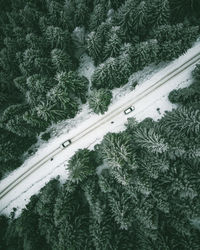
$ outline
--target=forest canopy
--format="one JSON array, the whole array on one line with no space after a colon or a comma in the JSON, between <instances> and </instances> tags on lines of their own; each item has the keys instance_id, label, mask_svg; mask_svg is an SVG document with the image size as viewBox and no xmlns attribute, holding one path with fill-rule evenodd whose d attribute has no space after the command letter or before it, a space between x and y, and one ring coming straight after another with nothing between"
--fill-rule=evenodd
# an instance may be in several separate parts
<instances>
[{"instance_id":1,"label":"forest canopy","mask_svg":"<svg viewBox=\"0 0 200 250\"><path fill-rule=\"evenodd\" d=\"M135 0L116 0L40 0L36 1L14 0L1 1L0 7L0 128L6 132L1 135L0 147L2 148L5 140L9 146L8 153L0 157L0 176L22 164L22 155L35 143L37 136L51 125L66 119L74 117L81 108L81 105L89 100L89 106L96 113L106 113L112 97L110 90L124 85L132 73L137 71L152 63L156 64L160 62L174 59L189 49L199 35L199 1L183 0L185 1L173 0ZM93 92L89 91L89 82L87 78L79 75L78 71L80 55L86 52L93 60L96 66L92 79ZM12 154L13 148L17 148L13 158L7 156ZM106 100L102 101L105 92ZM20 142L20 148L16 137Z\"/></svg>"},{"instance_id":2,"label":"forest canopy","mask_svg":"<svg viewBox=\"0 0 200 250\"><path fill-rule=\"evenodd\" d=\"M51 137L46 130L51 125L76 116L84 103L88 102L89 108L99 115L106 112L112 99L112 90L126 84L131 74L149 65L172 60L184 53L193 45L200 33L200 0L48 0L0 0L0 178L23 163L23 156L37 140L41 132L46 140ZM164 249L177 250L200 249L200 207L199 198L200 188L199 184L200 174L200 65L198 64L192 73L193 81L189 87L172 91L168 99L179 107L167 113L158 121L148 118L139 123L133 118L128 120L125 131L118 133L108 133L100 144L91 151L87 149L78 150L68 163L69 179L62 185L58 178L52 180L40 190L39 194L33 196L20 215L16 218L16 207L9 217L0 216L0 250L33 250L37 249L54 250L76 250L80 249L117 250L141 250ZM96 67L91 80L79 74L80 57L84 52L91 57Z\"/></svg>"},{"instance_id":3,"label":"forest canopy","mask_svg":"<svg viewBox=\"0 0 200 250\"><path fill-rule=\"evenodd\" d=\"M66 249L86 249L119 250L174 249L178 250L199 249L200 241L200 208L199 197L200 189L199 184L200 172L199 168L200 160L199 156L200 142L200 90L200 83L198 77L200 69L198 64L193 73L194 77L193 82L188 88L180 89L171 92L169 97L174 103L178 103L178 108L168 112L158 121L148 118L139 123L133 118L128 119L125 131L118 133L109 133L105 135L101 144L95 145L94 150L82 149L77 151L68 162L67 169L69 173L69 179L62 185L58 178L52 180L40 190L39 194L32 196L30 201L23 210L20 216L15 219L15 208L9 218L0 216L0 249L30 249L34 250L38 247L49 250ZM191 93L196 92L196 99Z\"/></svg>"}]
</instances>

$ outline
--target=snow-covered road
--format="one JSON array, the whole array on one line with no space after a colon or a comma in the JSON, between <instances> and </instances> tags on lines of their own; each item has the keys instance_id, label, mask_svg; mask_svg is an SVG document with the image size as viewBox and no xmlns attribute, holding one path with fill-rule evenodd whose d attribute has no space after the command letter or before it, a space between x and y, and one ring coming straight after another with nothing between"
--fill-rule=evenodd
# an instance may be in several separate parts
<instances>
[{"instance_id":1,"label":"snow-covered road","mask_svg":"<svg viewBox=\"0 0 200 250\"><path fill-rule=\"evenodd\" d=\"M12 210L13 207L18 208L17 213L18 215L31 196L39 191L50 179L60 175L61 181L67 180L67 171L65 170L67 161L78 149L87 147L91 150L94 145L102 140L104 135L108 132L118 132L124 130L127 118L133 116L140 121L147 117L151 117L154 119L159 119L165 110L171 110L176 105L173 105L169 102L167 97L170 91L176 88L188 86L191 82L191 72L194 67L194 64L186 70L143 98L134 103L135 111L126 116L122 111L114 117L111 124L110 119L94 130L87 135L74 142L67 148L54 157L53 161L48 161L41 167L24 180L0 200L0 211L8 215ZM85 117L86 119L78 123L76 127L58 137L50 140L48 144L43 144L36 154L26 161L23 166L16 170L6 178L1 181L0 186L0 191L25 171L45 156L49 152L57 148L65 140L73 137L93 124L104 116L98 116L88 111L87 104L83 108L83 115L85 111ZM161 70L148 80L137 86L135 90L125 96L119 98L115 98L115 101L110 107L107 113L120 108L124 104L125 100L134 99L161 78L182 64L198 52L200 52L200 42L199 42L183 56L171 63L165 68ZM157 108L160 108L160 115L157 111Z\"/></svg>"}]
</instances>

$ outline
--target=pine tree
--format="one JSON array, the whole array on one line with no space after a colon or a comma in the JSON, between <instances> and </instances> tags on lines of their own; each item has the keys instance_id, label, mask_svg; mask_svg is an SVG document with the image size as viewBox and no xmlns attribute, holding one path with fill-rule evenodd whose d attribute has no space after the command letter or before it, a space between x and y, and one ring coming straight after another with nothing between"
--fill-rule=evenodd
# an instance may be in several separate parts
<instances>
[{"instance_id":1,"label":"pine tree","mask_svg":"<svg viewBox=\"0 0 200 250\"><path fill-rule=\"evenodd\" d=\"M67 53L60 49L55 49L51 51L51 55L52 63L57 71L61 72L62 71L69 71L74 69L74 66L70 56Z\"/></svg>"},{"instance_id":2,"label":"pine tree","mask_svg":"<svg viewBox=\"0 0 200 250\"><path fill-rule=\"evenodd\" d=\"M133 210L131 206L131 198L125 193L120 193L116 191L116 192L111 195L108 197L109 201L109 204L112 212L112 216L113 216L116 222L120 227L120 229L127 230L131 227L132 222L133 218L133 213L132 215Z\"/></svg>"},{"instance_id":3,"label":"pine tree","mask_svg":"<svg viewBox=\"0 0 200 250\"><path fill-rule=\"evenodd\" d=\"M115 87L120 87L118 86L122 85L121 79L119 77L118 66L119 68L118 62L116 59L112 58L108 58L105 62L104 64L100 64L96 69L92 77L92 82L93 86L97 88L97 89L102 88L106 88L111 89Z\"/></svg>"},{"instance_id":4,"label":"pine tree","mask_svg":"<svg viewBox=\"0 0 200 250\"><path fill-rule=\"evenodd\" d=\"M55 83L55 81L51 78L41 76L43 75L38 74L34 74L26 79L26 86L27 90L25 94L26 101L33 107L34 107L41 101L45 101L47 92Z\"/></svg>"},{"instance_id":5,"label":"pine tree","mask_svg":"<svg viewBox=\"0 0 200 250\"><path fill-rule=\"evenodd\" d=\"M11 105L7 108L4 111L1 118L1 122L2 122L6 124L9 120L14 118L14 117L18 115L21 115L30 108L29 107L27 104L14 104L16 105Z\"/></svg>"},{"instance_id":6,"label":"pine tree","mask_svg":"<svg viewBox=\"0 0 200 250\"><path fill-rule=\"evenodd\" d=\"M58 82L63 91L68 93L71 99L75 98L73 97L80 98L83 103L87 102L86 101L88 86L89 83L86 77L82 76L79 76L77 72L70 71L68 72L63 72L57 73L56 77L55 78Z\"/></svg>"},{"instance_id":7,"label":"pine tree","mask_svg":"<svg viewBox=\"0 0 200 250\"><path fill-rule=\"evenodd\" d=\"M23 60L19 65L20 70L23 75L27 77L27 76L32 75L32 74L37 72L37 71L35 67L35 60L36 58L40 58L42 55L41 56L41 51L37 49L34 49L30 48L25 50L22 56L22 60Z\"/></svg>"},{"instance_id":8,"label":"pine tree","mask_svg":"<svg viewBox=\"0 0 200 250\"><path fill-rule=\"evenodd\" d=\"M71 47L71 37L69 32L68 31L68 30L63 31L61 28L53 26L48 26L45 33L46 38L52 50L53 49L55 48L60 49L67 49L68 53L70 51Z\"/></svg>"},{"instance_id":9,"label":"pine tree","mask_svg":"<svg viewBox=\"0 0 200 250\"><path fill-rule=\"evenodd\" d=\"M24 120L22 115L15 115L15 117L9 120L6 125L6 129L9 131L22 137L32 137L36 136L36 131L34 127L33 127Z\"/></svg>"},{"instance_id":10,"label":"pine tree","mask_svg":"<svg viewBox=\"0 0 200 250\"><path fill-rule=\"evenodd\" d=\"M40 132L46 129L49 124L49 122L41 118L40 119L37 113L37 109L34 108L27 111L23 114L23 120L29 124L33 127L34 127L37 132Z\"/></svg>"},{"instance_id":11,"label":"pine tree","mask_svg":"<svg viewBox=\"0 0 200 250\"><path fill-rule=\"evenodd\" d=\"M133 31L137 33L138 35L143 37L146 33L146 28L148 20L147 21L148 16L147 14L148 8L147 3L145 1L141 1L136 8L132 14L131 19L132 19L131 21L133 26Z\"/></svg>"},{"instance_id":12,"label":"pine tree","mask_svg":"<svg viewBox=\"0 0 200 250\"><path fill-rule=\"evenodd\" d=\"M169 0L154 0L153 3L150 3L149 10L149 17L148 19L151 26L152 27L157 27L161 25L165 25L169 24L170 16L170 11Z\"/></svg>"},{"instance_id":13,"label":"pine tree","mask_svg":"<svg viewBox=\"0 0 200 250\"><path fill-rule=\"evenodd\" d=\"M112 98L112 94L109 90L105 89L97 89L99 90L94 90L91 94L89 98L89 106L94 112L98 114L101 113L101 114L105 113L108 109L108 107L110 103Z\"/></svg>"},{"instance_id":14,"label":"pine tree","mask_svg":"<svg viewBox=\"0 0 200 250\"><path fill-rule=\"evenodd\" d=\"M107 12L107 8L106 8L107 6L103 3L99 3L94 6L94 9L91 15L90 14L89 29L92 30L96 30L99 25L104 21L105 21L106 16Z\"/></svg>"},{"instance_id":15,"label":"pine tree","mask_svg":"<svg viewBox=\"0 0 200 250\"><path fill-rule=\"evenodd\" d=\"M58 234L58 241L56 242L55 249L63 249L61 250L70 249L81 249L84 245L84 249L91 249L91 242L88 225L89 225L89 219L88 221L89 214L87 202L83 198L83 192L76 185L75 189L71 192L68 191L67 188L68 183L66 183L59 194L55 206L54 215L55 225L58 226L59 231Z\"/></svg>"},{"instance_id":16,"label":"pine tree","mask_svg":"<svg viewBox=\"0 0 200 250\"><path fill-rule=\"evenodd\" d=\"M121 73L123 84L125 84L128 80L129 76L133 73L134 70L133 65L134 64L133 62L134 60L132 56L133 56L133 46L132 48L131 44L124 44L121 48L120 52L121 52L118 58L117 58L119 66L119 72Z\"/></svg>"},{"instance_id":17,"label":"pine tree","mask_svg":"<svg viewBox=\"0 0 200 250\"><path fill-rule=\"evenodd\" d=\"M126 39L130 41L133 36L135 35L133 29L133 19L135 10L137 6L138 1L127 0L119 9L117 14L115 18L116 25L117 25L121 26L121 30L122 30Z\"/></svg>"},{"instance_id":18,"label":"pine tree","mask_svg":"<svg viewBox=\"0 0 200 250\"><path fill-rule=\"evenodd\" d=\"M46 7L48 11L48 14L50 21L53 25L58 25L56 24L60 25L61 23L61 17L60 15L63 7L61 2L59 1L51 0L47 0L46 3Z\"/></svg>"},{"instance_id":19,"label":"pine tree","mask_svg":"<svg viewBox=\"0 0 200 250\"><path fill-rule=\"evenodd\" d=\"M198 135L198 134L200 130L200 115L199 110L194 110L190 107L188 108L182 107L177 108L179 109L174 110L171 112L167 112L162 122L163 125L167 130L170 135L173 131L174 134L177 133L177 136L191 135L194 134Z\"/></svg>"},{"instance_id":20,"label":"pine tree","mask_svg":"<svg viewBox=\"0 0 200 250\"><path fill-rule=\"evenodd\" d=\"M99 60L99 56L101 55L102 51L102 43L101 38L97 33L93 31L93 32L90 33L87 38L87 46L88 54L92 57L96 64L98 64Z\"/></svg>"},{"instance_id":21,"label":"pine tree","mask_svg":"<svg viewBox=\"0 0 200 250\"><path fill-rule=\"evenodd\" d=\"M195 67L195 68L192 73L193 77L197 80L200 80L200 64L197 64Z\"/></svg>"},{"instance_id":22,"label":"pine tree","mask_svg":"<svg viewBox=\"0 0 200 250\"><path fill-rule=\"evenodd\" d=\"M49 124L51 124L53 122L57 122L62 120L66 118L67 118L68 114L66 113L67 112L56 107L56 105L48 102L43 102L41 101L35 108L35 110L37 117L43 120Z\"/></svg>"},{"instance_id":23,"label":"pine tree","mask_svg":"<svg viewBox=\"0 0 200 250\"><path fill-rule=\"evenodd\" d=\"M79 0L76 6L76 9L74 17L74 22L75 26L86 26L89 18L89 9L86 4L86 1L85 0L81 0L80 2Z\"/></svg>"},{"instance_id":24,"label":"pine tree","mask_svg":"<svg viewBox=\"0 0 200 250\"><path fill-rule=\"evenodd\" d=\"M60 182L56 179L54 179L49 182L41 189L39 194L38 197L38 202L37 202L35 210L36 210L39 216L39 220L38 227L41 235L45 237L47 243L55 247L56 242L58 241L57 237L58 233L57 228L54 223L54 209L53 209L59 190Z\"/></svg>"},{"instance_id":25,"label":"pine tree","mask_svg":"<svg viewBox=\"0 0 200 250\"><path fill-rule=\"evenodd\" d=\"M173 19L177 21L181 21L185 18L183 17L192 16L199 16L199 12L198 11L200 7L200 4L198 0L182 0L184 1L178 0L169 0L170 5L172 13Z\"/></svg>"},{"instance_id":26,"label":"pine tree","mask_svg":"<svg viewBox=\"0 0 200 250\"><path fill-rule=\"evenodd\" d=\"M158 52L158 48L159 48L156 40L147 40L149 41L138 43L140 44L135 45L133 52L133 56L134 60L133 63L134 71L137 71L141 69L147 65L157 60Z\"/></svg>"},{"instance_id":27,"label":"pine tree","mask_svg":"<svg viewBox=\"0 0 200 250\"><path fill-rule=\"evenodd\" d=\"M102 142L102 149L101 147L103 158L111 168L114 168L119 169L128 165L130 165L133 169L137 167L134 161L134 155L131 148L130 143L130 138L124 133L114 134L108 133L104 138ZM131 164L131 163L131 158L133 162L133 164Z\"/></svg>"},{"instance_id":28,"label":"pine tree","mask_svg":"<svg viewBox=\"0 0 200 250\"><path fill-rule=\"evenodd\" d=\"M104 52L104 58L106 59L110 57L116 57L119 53L122 43L122 42L118 34L117 33L117 29L118 31L119 27L112 27L111 31L110 32L109 37L106 43L105 44L103 54Z\"/></svg>"},{"instance_id":29,"label":"pine tree","mask_svg":"<svg viewBox=\"0 0 200 250\"><path fill-rule=\"evenodd\" d=\"M167 151L169 146L168 145L165 141L165 140L161 135L156 133L154 130L155 129L138 128L134 133L134 139L137 144L142 148L146 149L153 153L163 153Z\"/></svg>"},{"instance_id":30,"label":"pine tree","mask_svg":"<svg viewBox=\"0 0 200 250\"><path fill-rule=\"evenodd\" d=\"M82 181L86 178L94 173L94 167L90 161L90 151L86 149L79 149L75 154L69 161L68 164L67 169L69 172L69 177L70 181L77 183L81 182Z\"/></svg>"}]
</instances>

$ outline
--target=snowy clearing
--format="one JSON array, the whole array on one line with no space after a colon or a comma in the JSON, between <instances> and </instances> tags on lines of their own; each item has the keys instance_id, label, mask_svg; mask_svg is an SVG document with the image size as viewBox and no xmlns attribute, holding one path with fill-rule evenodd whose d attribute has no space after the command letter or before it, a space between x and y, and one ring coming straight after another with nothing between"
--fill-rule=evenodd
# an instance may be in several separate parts
<instances>
[{"instance_id":1,"label":"snowy clearing","mask_svg":"<svg viewBox=\"0 0 200 250\"><path fill-rule=\"evenodd\" d=\"M53 160L48 162L26 179L13 190L8 193L5 197L1 199L0 208L1 213L9 215L13 207L17 208L16 216L18 216L29 200L32 195L37 193L50 179L60 175L60 179L63 183L67 178L67 173L66 168L67 160L80 148L87 148L91 149L102 140L104 135L108 132L118 132L124 130L127 118L134 116L139 122L148 116L156 120L162 117L165 110L173 110L171 109L177 106L172 104L168 101L168 94L174 89L182 88L191 85L191 72L195 66L193 66L188 69L141 100L136 103L135 107L135 111L125 116L122 111L113 121L114 123L107 122L88 136L83 138L78 142L72 143L72 145L64 150L57 156ZM74 119L71 119L52 126L47 130L51 132L51 138L48 142L44 142L39 138L37 145L38 149L36 153L27 159L21 167L14 171L0 182L0 191L14 179L48 153L56 148L64 141L71 138L74 135L83 130L96 121L100 119L104 115L97 115L90 111L87 104L86 104L81 107L82 109ZM133 74L129 79L128 83L121 88L113 90L113 99L108 111L109 112L122 104L127 96L135 95L144 91L146 88L166 74L186 61L195 54L200 51L200 42L197 42L187 53L169 64L163 63L156 66L152 65L139 72ZM80 74L85 75L90 80L95 67L94 66L90 58L85 54L82 58L82 63L79 70ZM132 89L131 83L138 79L139 85L130 93ZM157 108L160 108L160 114L158 113Z\"/></svg>"}]
</instances>

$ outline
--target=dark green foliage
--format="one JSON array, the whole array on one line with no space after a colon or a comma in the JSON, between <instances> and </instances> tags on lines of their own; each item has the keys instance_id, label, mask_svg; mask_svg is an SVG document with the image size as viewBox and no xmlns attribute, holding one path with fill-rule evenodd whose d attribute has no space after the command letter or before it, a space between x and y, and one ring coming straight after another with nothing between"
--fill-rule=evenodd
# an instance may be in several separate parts
<instances>
[{"instance_id":1,"label":"dark green foliage","mask_svg":"<svg viewBox=\"0 0 200 250\"><path fill-rule=\"evenodd\" d=\"M167 112L164 118L163 119L163 123L166 128L167 128L169 134L171 129L172 132L173 131L179 131L179 134L185 135L196 134L196 135L199 133L200 129L200 111L195 109L191 108L180 107L172 112Z\"/></svg>"},{"instance_id":2,"label":"dark green foliage","mask_svg":"<svg viewBox=\"0 0 200 250\"><path fill-rule=\"evenodd\" d=\"M176 25L163 25L155 29L153 36L157 39L159 46L159 54L158 52L159 57L159 61L162 60L169 60L173 59L177 57L186 51L196 39L198 32L198 27L191 27L185 26L182 24L178 24Z\"/></svg>"},{"instance_id":3,"label":"dark green foliage","mask_svg":"<svg viewBox=\"0 0 200 250\"><path fill-rule=\"evenodd\" d=\"M103 49L104 51L104 47L108 37L109 37L109 32L111 28L111 24L107 22L102 22L101 25L100 24L95 32L93 31L88 35L87 40L87 49L89 54L93 59L96 65L97 64L98 64L104 60L104 55L102 52Z\"/></svg>"},{"instance_id":4,"label":"dark green foliage","mask_svg":"<svg viewBox=\"0 0 200 250\"><path fill-rule=\"evenodd\" d=\"M118 77L118 66L119 68L118 62L116 59L112 58L108 58L105 62L104 64L101 64L96 68L94 73L92 77L92 83L94 87L98 89L101 88L106 88L111 89L115 87L119 87L122 84L119 78Z\"/></svg>"},{"instance_id":5,"label":"dark green foliage","mask_svg":"<svg viewBox=\"0 0 200 250\"><path fill-rule=\"evenodd\" d=\"M60 187L60 184L58 179L53 179L43 188L41 190L38 196L38 201L35 209L39 216L39 223L38 225L40 233L43 237L45 237L46 241L52 248L56 248L55 242L57 242L57 234L58 236L57 228L54 224L54 212L52 208L55 204Z\"/></svg>"},{"instance_id":6,"label":"dark green foliage","mask_svg":"<svg viewBox=\"0 0 200 250\"><path fill-rule=\"evenodd\" d=\"M85 0L79 0L81 1L77 1L77 3L74 17L74 21L75 27L80 26L86 26L88 22L89 16L89 12L90 12Z\"/></svg>"},{"instance_id":7,"label":"dark green foliage","mask_svg":"<svg viewBox=\"0 0 200 250\"><path fill-rule=\"evenodd\" d=\"M102 143L102 147L101 149L103 154L103 158L107 161L108 165L112 168L117 168L117 169L121 168L126 165L130 163L130 158L134 159L134 157L131 146L130 145L130 139L128 135L124 133L118 134L114 134L108 133L104 138L103 142Z\"/></svg>"},{"instance_id":8,"label":"dark green foliage","mask_svg":"<svg viewBox=\"0 0 200 250\"><path fill-rule=\"evenodd\" d=\"M110 104L112 98L112 94L109 90L105 89L99 89L91 92L89 99L89 106L94 112L98 114L101 113L101 114L105 113L108 109L109 104Z\"/></svg>"},{"instance_id":9,"label":"dark green foliage","mask_svg":"<svg viewBox=\"0 0 200 250\"><path fill-rule=\"evenodd\" d=\"M189 104L191 105L200 102L200 90L199 83L198 83L191 85L189 88L185 88L171 91L168 97L170 101L170 102L175 103L182 104L187 105L185 104Z\"/></svg>"},{"instance_id":10,"label":"dark green foliage","mask_svg":"<svg viewBox=\"0 0 200 250\"><path fill-rule=\"evenodd\" d=\"M58 82L58 86L60 86L64 91L68 92L70 97L72 98L77 97L75 98L80 98L83 103L85 103L87 95L87 91L89 82L88 82L87 78L83 76L79 76L77 72L69 71L71 72L65 72L57 73L56 78L56 79Z\"/></svg>"},{"instance_id":11,"label":"dark green foliage","mask_svg":"<svg viewBox=\"0 0 200 250\"><path fill-rule=\"evenodd\" d=\"M198 0L169 0L170 5L172 13L173 19L178 21L183 20L184 17L199 16L199 14L200 4Z\"/></svg>"},{"instance_id":12,"label":"dark green foliage","mask_svg":"<svg viewBox=\"0 0 200 250\"><path fill-rule=\"evenodd\" d=\"M68 191L70 183L66 182L58 196L56 202L54 212L54 218L55 224L59 229L57 246L53 249L64 249L62 250L69 249L92 249L91 242L88 229L89 221L88 206L83 195L83 192L76 184L73 191Z\"/></svg>"},{"instance_id":13,"label":"dark green foliage","mask_svg":"<svg viewBox=\"0 0 200 250\"><path fill-rule=\"evenodd\" d=\"M200 133L199 65L193 73L195 80L190 87L173 91L169 96L170 101L182 105L178 109L166 113L162 119L157 122L149 118L139 123L129 118L126 131L118 134L107 134L101 144L91 152L86 149L79 150L71 159L68 166L70 179L62 186L58 180L53 180L44 187L38 195L34 196L18 218L14 218L14 210L8 221L4 217L0 217L0 248L20 250L24 249L71 250L114 249L118 250L147 249L175 249L179 250L199 249L199 216L200 212L199 199L199 163ZM104 113L111 98L110 89L121 86L127 82L130 75L150 64L173 59L185 52L192 45L199 33L199 15L199 2L195 0L155 0L151 1L129 0L125 1L85 0L61 0L33 1L9 0L6 3L0 0L0 99L1 111L0 148L2 153L0 157L0 175L2 176L22 163L22 155L35 141L35 135L43 131L54 122L73 117L77 113L79 104L87 101L88 80L74 72L78 65L74 55L80 45L84 49L85 34L89 34L87 38L87 50L97 66L92 79L92 84L96 89L93 94L98 97L96 112ZM72 33L78 25L84 30L79 41L73 38ZM91 95L90 104L94 105L94 99ZM42 139L48 134L44 133Z\"/></svg>"},{"instance_id":14,"label":"dark green foliage","mask_svg":"<svg viewBox=\"0 0 200 250\"><path fill-rule=\"evenodd\" d=\"M168 146L164 139L160 135L155 133L155 132L152 128L148 130L145 128L143 129L137 129L134 134L134 139L137 143L139 145L143 148L148 150L153 153L163 153L167 151L168 150Z\"/></svg>"},{"instance_id":15,"label":"dark green foliage","mask_svg":"<svg viewBox=\"0 0 200 250\"><path fill-rule=\"evenodd\" d=\"M107 5L108 4L102 3L97 3L96 5L95 3L94 9L90 17L89 25L89 29L91 30L95 30L104 20L105 22L106 15L108 10Z\"/></svg>"},{"instance_id":16,"label":"dark green foliage","mask_svg":"<svg viewBox=\"0 0 200 250\"><path fill-rule=\"evenodd\" d=\"M41 139L45 141L48 141L51 137L49 132L47 132L41 135Z\"/></svg>"},{"instance_id":17,"label":"dark green foliage","mask_svg":"<svg viewBox=\"0 0 200 250\"><path fill-rule=\"evenodd\" d=\"M55 49L51 51L51 57L52 63L54 66L57 72L58 70L58 72L65 71L69 71L73 69L74 69L73 63L69 55L65 52L59 49Z\"/></svg>"},{"instance_id":18,"label":"dark green foliage","mask_svg":"<svg viewBox=\"0 0 200 250\"><path fill-rule=\"evenodd\" d=\"M55 48L63 49L67 49L67 51L70 51L71 40L70 33L69 34L68 30L63 31L61 28L52 26L48 26L45 32L45 36L47 40L47 41L52 49Z\"/></svg>"},{"instance_id":19,"label":"dark green foliage","mask_svg":"<svg viewBox=\"0 0 200 250\"><path fill-rule=\"evenodd\" d=\"M140 43L136 45L135 46L133 49L133 56L132 54L133 61L132 63L135 71L139 70L153 62L154 62L158 59L157 58L159 52L159 48L158 44L156 40L148 40L150 41Z\"/></svg>"},{"instance_id":20,"label":"dark green foliage","mask_svg":"<svg viewBox=\"0 0 200 250\"><path fill-rule=\"evenodd\" d=\"M81 182L82 181L86 178L94 173L94 167L92 162L91 161L90 151L86 149L82 149L84 150L78 150L75 154L70 160L67 168L69 172L69 177L70 181L77 183Z\"/></svg>"},{"instance_id":21,"label":"dark green foliage","mask_svg":"<svg viewBox=\"0 0 200 250\"><path fill-rule=\"evenodd\" d=\"M5 234L7 230L8 224L8 220L5 216L1 215L0 218L0 250L4 250L6 247Z\"/></svg>"},{"instance_id":22,"label":"dark green foliage","mask_svg":"<svg viewBox=\"0 0 200 250\"><path fill-rule=\"evenodd\" d=\"M133 29L134 17L134 11L136 10L138 1L133 1L129 0L125 2L125 4L120 7L117 14L116 19L116 24L119 25L120 25L125 37L130 41L131 39L135 34Z\"/></svg>"},{"instance_id":23,"label":"dark green foliage","mask_svg":"<svg viewBox=\"0 0 200 250\"><path fill-rule=\"evenodd\" d=\"M112 28L109 33L109 37L106 43L105 42L104 52L104 56L106 60L109 57L114 57L118 56L122 43L122 41L117 33L117 32L119 28L120 27L112 27Z\"/></svg>"},{"instance_id":24,"label":"dark green foliage","mask_svg":"<svg viewBox=\"0 0 200 250\"><path fill-rule=\"evenodd\" d=\"M198 80L200 80L200 64L197 64L193 72L192 73L194 78Z\"/></svg>"},{"instance_id":25,"label":"dark green foliage","mask_svg":"<svg viewBox=\"0 0 200 250\"><path fill-rule=\"evenodd\" d=\"M157 27L161 25L169 24L170 16L170 11L169 0L154 0L153 3L150 3L149 10L149 20L148 20L150 25L154 27Z\"/></svg>"}]
</instances>

